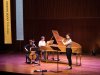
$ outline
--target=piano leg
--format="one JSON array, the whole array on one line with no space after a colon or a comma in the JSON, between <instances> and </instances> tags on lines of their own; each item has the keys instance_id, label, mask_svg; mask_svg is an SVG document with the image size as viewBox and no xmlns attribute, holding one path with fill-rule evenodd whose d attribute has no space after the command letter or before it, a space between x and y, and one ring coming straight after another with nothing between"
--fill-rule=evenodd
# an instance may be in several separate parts
<instances>
[{"instance_id":1,"label":"piano leg","mask_svg":"<svg viewBox=\"0 0 100 75\"><path fill-rule=\"evenodd\" d=\"M46 57L45 60L47 64L47 50L46 52Z\"/></svg>"},{"instance_id":2,"label":"piano leg","mask_svg":"<svg viewBox=\"0 0 100 75\"><path fill-rule=\"evenodd\" d=\"M80 53L80 67L81 65L81 59L82 55Z\"/></svg>"},{"instance_id":3,"label":"piano leg","mask_svg":"<svg viewBox=\"0 0 100 75\"><path fill-rule=\"evenodd\" d=\"M79 53L80 54L76 54L76 64L77 66L81 66L81 54ZM78 61L79 59L79 63Z\"/></svg>"},{"instance_id":4,"label":"piano leg","mask_svg":"<svg viewBox=\"0 0 100 75\"><path fill-rule=\"evenodd\" d=\"M78 54L76 54L76 65L78 65Z\"/></svg>"}]
</instances>

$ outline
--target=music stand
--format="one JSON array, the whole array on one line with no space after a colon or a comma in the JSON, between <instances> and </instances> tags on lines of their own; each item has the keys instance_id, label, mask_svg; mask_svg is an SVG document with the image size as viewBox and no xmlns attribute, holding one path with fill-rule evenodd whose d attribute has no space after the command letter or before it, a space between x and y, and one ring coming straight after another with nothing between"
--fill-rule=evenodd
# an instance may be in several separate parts
<instances>
[{"instance_id":1,"label":"music stand","mask_svg":"<svg viewBox=\"0 0 100 75\"><path fill-rule=\"evenodd\" d=\"M57 71L52 71L57 73L62 71L59 71L58 63L59 59L59 55L58 51L62 51L57 47L53 46L51 46L52 49L56 51L57 51Z\"/></svg>"}]
</instances>

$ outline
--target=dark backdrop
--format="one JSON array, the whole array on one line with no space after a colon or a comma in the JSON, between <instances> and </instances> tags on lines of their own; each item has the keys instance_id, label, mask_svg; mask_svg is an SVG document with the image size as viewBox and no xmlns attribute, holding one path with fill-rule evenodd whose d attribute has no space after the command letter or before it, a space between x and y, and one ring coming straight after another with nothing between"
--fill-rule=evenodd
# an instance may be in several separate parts
<instances>
[{"instance_id":1,"label":"dark backdrop","mask_svg":"<svg viewBox=\"0 0 100 75\"><path fill-rule=\"evenodd\" d=\"M82 45L83 51L83 53L89 53L90 51L91 50L95 48L96 49L98 53L100 53L99 48L100 50L100 4L100 0L23 0L24 2L24 37L25 37L23 41L17 41L16 38L16 24L15 7L15 0L11 0L11 6L12 26L12 30L13 44L9 45L5 45L3 40L4 36L3 29L3 16L2 9L3 11L2 2L4 0L0 0L0 35L3 35L1 36L0 37L0 44L1 42L0 50L19 51L23 51L23 47L28 41L28 40L34 36L34 37L36 41L36 45L40 39L41 35L47 36L46 37L46 41L51 39L50 38L52 37L52 33L51 30L53 29L58 30L59 34L64 37L65 37L66 33L70 33L71 35L72 40Z\"/></svg>"}]
</instances>

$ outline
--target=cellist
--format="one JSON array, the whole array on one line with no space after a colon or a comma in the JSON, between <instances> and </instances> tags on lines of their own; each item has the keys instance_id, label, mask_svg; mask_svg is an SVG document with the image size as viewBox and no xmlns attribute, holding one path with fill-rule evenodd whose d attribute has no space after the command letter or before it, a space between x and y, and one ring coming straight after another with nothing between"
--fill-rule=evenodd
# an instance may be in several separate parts
<instances>
[{"instance_id":1,"label":"cellist","mask_svg":"<svg viewBox=\"0 0 100 75\"><path fill-rule=\"evenodd\" d=\"M29 40L29 44L25 45L24 47L26 54L25 53L26 57L26 63L31 63L31 59L29 57L31 52L30 49L32 46L32 42L33 41Z\"/></svg>"}]
</instances>

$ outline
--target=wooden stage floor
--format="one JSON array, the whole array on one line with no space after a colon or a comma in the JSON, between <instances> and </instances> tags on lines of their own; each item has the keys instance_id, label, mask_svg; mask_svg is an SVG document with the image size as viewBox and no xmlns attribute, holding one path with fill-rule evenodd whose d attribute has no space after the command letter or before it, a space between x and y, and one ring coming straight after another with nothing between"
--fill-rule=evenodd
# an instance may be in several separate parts
<instances>
[{"instance_id":1,"label":"wooden stage floor","mask_svg":"<svg viewBox=\"0 0 100 75\"><path fill-rule=\"evenodd\" d=\"M58 66L59 71L62 71L57 73L56 74L57 70L57 63L48 63L42 62L41 61L40 66L36 64L26 64L25 61L25 55L23 54L17 54L10 53L6 54L1 54L0 57L0 73L7 74L20 75L24 74L22 75L43 75L41 74L48 75L100 75L100 57L99 55L95 56L87 55L82 55L82 64L81 66L77 66L75 65L76 61L75 59L75 55L72 56L73 68L72 70L67 70L67 62L66 56L64 54L60 55L60 61L65 62L66 64L63 64L59 63ZM47 70L47 72L34 72L34 70ZM51 57L48 58L51 59ZM56 72L53 72L54 71Z\"/></svg>"}]
</instances>

